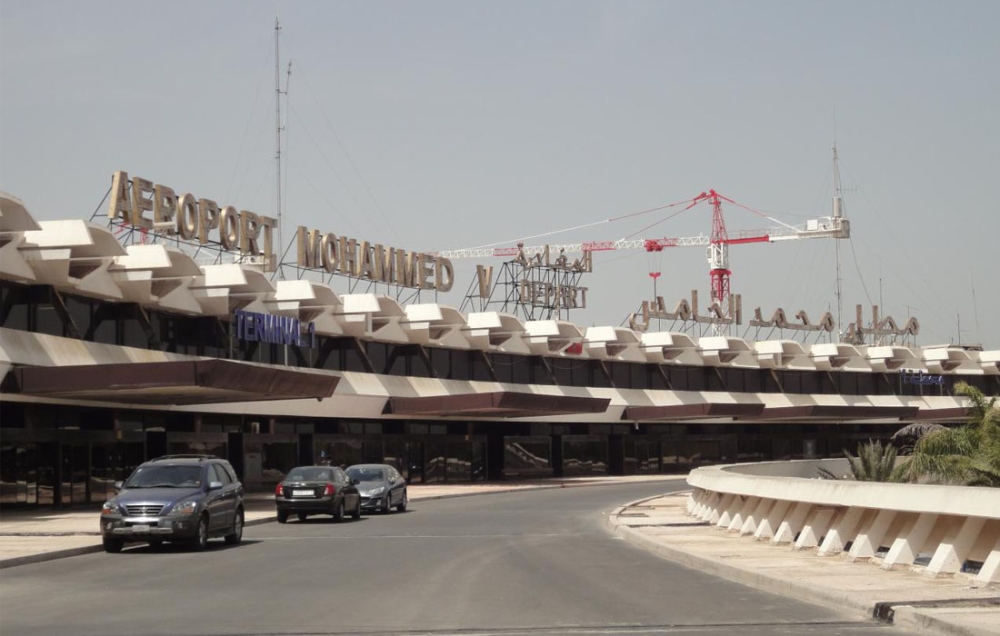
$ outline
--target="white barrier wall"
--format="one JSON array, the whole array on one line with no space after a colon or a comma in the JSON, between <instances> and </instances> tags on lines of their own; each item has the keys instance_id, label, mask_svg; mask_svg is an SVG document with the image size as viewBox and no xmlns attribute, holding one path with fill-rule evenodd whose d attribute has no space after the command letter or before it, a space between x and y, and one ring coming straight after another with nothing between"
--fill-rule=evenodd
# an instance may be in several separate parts
<instances>
[{"instance_id":1,"label":"white barrier wall","mask_svg":"<svg viewBox=\"0 0 1000 636\"><path fill-rule=\"evenodd\" d=\"M686 511L720 529L779 545L785 544L797 549L815 549L819 556L847 555L851 560L874 560L886 569L909 566L920 567L929 576L948 576L980 567L972 582L979 584L1000 583L1000 489L976 487L900 484L819 479L818 468L823 467L837 475L846 472L846 460L810 460L707 467L693 470L687 480L693 488Z\"/></svg>"}]
</instances>

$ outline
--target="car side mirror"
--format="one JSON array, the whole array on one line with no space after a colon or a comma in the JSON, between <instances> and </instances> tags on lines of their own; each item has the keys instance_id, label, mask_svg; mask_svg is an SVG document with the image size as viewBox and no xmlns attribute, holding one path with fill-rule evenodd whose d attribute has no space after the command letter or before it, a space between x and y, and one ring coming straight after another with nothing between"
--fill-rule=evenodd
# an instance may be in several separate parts
<instances>
[{"instance_id":1,"label":"car side mirror","mask_svg":"<svg viewBox=\"0 0 1000 636\"><path fill-rule=\"evenodd\" d=\"M355 478L351 478L349 482L353 485L358 485L360 484L360 480Z\"/></svg>"},{"instance_id":2,"label":"car side mirror","mask_svg":"<svg viewBox=\"0 0 1000 636\"><path fill-rule=\"evenodd\" d=\"M119 491L123 488L123 482L121 481L115 481L114 484L114 488Z\"/></svg>"},{"instance_id":3,"label":"car side mirror","mask_svg":"<svg viewBox=\"0 0 1000 636\"><path fill-rule=\"evenodd\" d=\"M212 481L211 483L210 481L208 488L210 491L213 490L221 489L223 487L223 483L218 481Z\"/></svg>"}]
</instances>

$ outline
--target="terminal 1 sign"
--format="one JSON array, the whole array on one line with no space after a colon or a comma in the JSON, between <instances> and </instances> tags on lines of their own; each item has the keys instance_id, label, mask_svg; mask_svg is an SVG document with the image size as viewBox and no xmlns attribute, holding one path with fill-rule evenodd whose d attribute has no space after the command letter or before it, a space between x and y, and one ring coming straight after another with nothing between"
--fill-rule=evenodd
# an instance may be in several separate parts
<instances>
[{"instance_id":1,"label":"terminal 1 sign","mask_svg":"<svg viewBox=\"0 0 1000 636\"><path fill-rule=\"evenodd\" d=\"M302 322L297 318L238 310L234 310L235 335L238 340L268 344L288 345L315 348L315 322L305 323L305 334Z\"/></svg>"}]
</instances>

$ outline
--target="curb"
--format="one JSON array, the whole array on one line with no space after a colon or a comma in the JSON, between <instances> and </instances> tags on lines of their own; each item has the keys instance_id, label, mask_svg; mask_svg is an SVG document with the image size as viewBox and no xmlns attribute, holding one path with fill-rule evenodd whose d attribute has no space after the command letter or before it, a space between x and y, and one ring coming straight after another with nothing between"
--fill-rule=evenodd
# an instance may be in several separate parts
<instances>
[{"instance_id":1,"label":"curb","mask_svg":"<svg viewBox=\"0 0 1000 636\"><path fill-rule=\"evenodd\" d=\"M18 566L31 564L86 554L94 553L103 551L103 547L100 543L96 545L73 548L9 558L0 560L0 569L5 569Z\"/></svg>"},{"instance_id":2,"label":"curb","mask_svg":"<svg viewBox=\"0 0 1000 636\"><path fill-rule=\"evenodd\" d=\"M843 593L805 588L792 582L695 554L658 542L618 522L618 514L628 507L649 499L643 499L615 509L608 517L608 524L612 532L635 545L676 563L737 583L759 590L818 605L841 610L847 609L870 621L878 621L874 610L887 603L862 601ZM997 631L989 631L954 624L926 612L926 608L908 605L904 602L890 604L895 613L892 619L880 621L907 629L950 636L997 636Z\"/></svg>"},{"instance_id":3,"label":"curb","mask_svg":"<svg viewBox=\"0 0 1000 636\"><path fill-rule=\"evenodd\" d=\"M906 629L922 632L931 632L945 636L996 636L997 631L957 625L942 619L927 612L923 608L902 605L894 608L894 625Z\"/></svg>"}]
</instances>

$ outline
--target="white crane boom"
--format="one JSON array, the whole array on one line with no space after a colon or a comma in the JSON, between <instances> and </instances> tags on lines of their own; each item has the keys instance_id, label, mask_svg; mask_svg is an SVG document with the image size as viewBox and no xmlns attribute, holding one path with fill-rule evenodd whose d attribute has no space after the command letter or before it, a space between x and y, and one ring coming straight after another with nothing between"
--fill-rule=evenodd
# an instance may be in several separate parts
<instances>
[{"instance_id":1,"label":"white crane boom","mask_svg":"<svg viewBox=\"0 0 1000 636\"><path fill-rule=\"evenodd\" d=\"M644 249L649 250L670 247L702 247L710 245L710 237L703 235L691 237L644 239L622 239L611 241L598 241L518 247L485 247L440 251L437 256L453 259L474 258L514 258L522 251L526 258L544 253L547 247L550 254L626 250ZM831 238L842 239L851 237L849 219L842 217L821 217L808 220L804 225L798 226L785 225L766 229L734 232L726 242L732 244L759 242L772 242L816 238Z\"/></svg>"}]
</instances>

